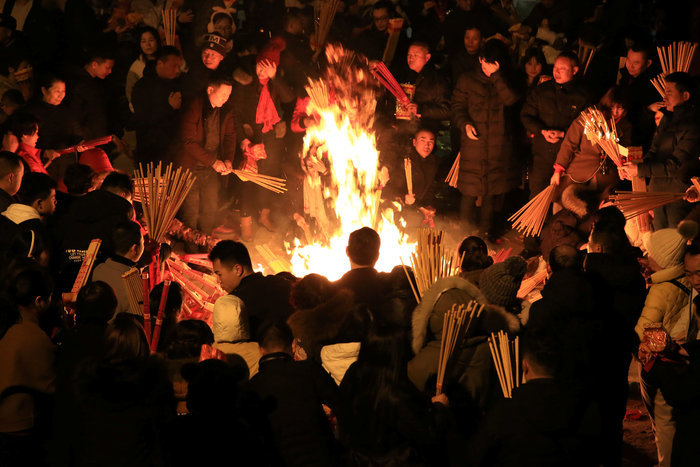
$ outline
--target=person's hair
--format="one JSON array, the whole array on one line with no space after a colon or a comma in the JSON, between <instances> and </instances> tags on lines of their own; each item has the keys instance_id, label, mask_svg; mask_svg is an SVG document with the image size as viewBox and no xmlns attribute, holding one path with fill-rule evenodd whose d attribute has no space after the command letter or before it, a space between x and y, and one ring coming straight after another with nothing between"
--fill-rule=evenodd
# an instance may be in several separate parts
<instances>
[{"instance_id":1,"label":"person's hair","mask_svg":"<svg viewBox=\"0 0 700 467\"><path fill-rule=\"evenodd\" d=\"M134 190L134 182L128 174L113 171L108 174L103 181L101 187L102 190L111 190L122 191L127 193L133 196Z\"/></svg>"},{"instance_id":2,"label":"person's hair","mask_svg":"<svg viewBox=\"0 0 700 467\"><path fill-rule=\"evenodd\" d=\"M33 115L23 112L18 112L12 115L10 123L10 131L19 139L26 135L31 135L38 131L39 126L38 121Z\"/></svg>"},{"instance_id":3,"label":"person's hair","mask_svg":"<svg viewBox=\"0 0 700 467\"><path fill-rule=\"evenodd\" d=\"M48 90L50 88L57 82L61 82L65 83L65 79L64 79L53 73L48 72L41 75L38 83L40 88L44 88Z\"/></svg>"},{"instance_id":4,"label":"person's hair","mask_svg":"<svg viewBox=\"0 0 700 467\"><path fill-rule=\"evenodd\" d=\"M623 213L616 206L607 206L598 210L595 214L595 223L594 228L615 228L624 231L626 220Z\"/></svg>"},{"instance_id":5,"label":"person's hair","mask_svg":"<svg viewBox=\"0 0 700 467\"><path fill-rule=\"evenodd\" d=\"M161 331L157 351L164 352L173 336L177 322L177 317L182 305L182 287L177 281L172 281L169 290L164 310L164 314L161 326ZM149 295L149 304L153 328L154 328L164 286L162 282L154 286Z\"/></svg>"},{"instance_id":6,"label":"person's hair","mask_svg":"<svg viewBox=\"0 0 700 467\"><path fill-rule=\"evenodd\" d=\"M7 104L14 105L20 107L24 105L25 101L24 97L20 91L16 89L9 89L3 93L1 100Z\"/></svg>"},{"instance_id":7,"label":"person's hair","mask_svg":"<svg viewBox=\"0 0 700 467\"><path fill-rule=\"evenodd\" d=\"M116 55L114 49L103 45L99 45L90 48L87 52L86 57L86 64L90 64L94 62L101 64L109 60L115 61ZM155 37L158 38L158 35ZM140 42L140 35L139 40Z\"/></svg>"},{"instance_id":8,"label":"person's hair","mask_svg":"<svg viewBox=\"0 0 700 467\"><path fill-rule=\"evenodd\" d=\"M232 356L238 357L234 364L215 359L210 359L197 363L188 363L182 367L181 374L188 383L186 402L189 413L197 415L202 415L219 419L237 416L238 400L236 396L241 388L241 384L248 380L248 368L241 356L232 353Z\"/></svg>"},{"instance_id":9,"label":"person's hair","mask_svg":"<svg viewBox=\"0 0 700 467\"><path fill-rule=\"evenodd\" d=\"M0 151L0 179L5 177L9 174L14 173L19 169L22 163L20 157L13 153L8 151Z\"/></svg>"},{"instance_id":10,"label":"person's hair","mask_svg":"<svg viewBox=\"0 0 700 467\"><path fill-rule=\"evenodd\" d=\"M653 59L653 55L650 48L647 45L639 43L633 43L627 50L637 53L641 53L643 56L645 61L648 60Z\"/></svg>"},{"instance_id":11,"label":"person's hair","mask_svg":"<svg viewBox=\"0 0 700 467\"><path fill-rule=\"evenodd\" d=\"M379 257L381 243L381 239L377 232L371 228L367 227L353 231L348 238L347 253L351 261L360 266L374 265Z\"/></svg>"},{"instance_id":12,"label":"person's hair","mask_svg":"<svg viewBox=\"0 0 700 467\"><path fill-rule=\"evenodd\" d=\"M479 53L479 57L483 59L485 62L492 63L498 62L502 69L508 69L510 66L510 57L508 48L501 40L495 39L490 39L484 43Z\"/></svg>"},{"instance_id":13,"label":"person's hair","mask_svg":"<svg viewBox=\"0 0 700 467\"><path fill-rule=\"evenodd\" d=\"M220 71L212 73L207 82L207 87L212 87L216 89L223 85L233 86L233 81L228 75Z\"/></svg>"},{"instance_id":14,"label":"person's hair","mask_svg":"<svg viewBox=\"0 0 700 467\"><path fill-rule=\"evenodd\" d=\"M613 254L618 254L626 251L629 246L629 241L624 231L611 227L600 227L596 225L591 232L590 241L595 244L600 245L602 253Z\"/></svg>"},{"instance_id":15,"label":"person's hair","mask_svg":"<svg viewBox=\"0 0 700 467\"><path fill-rule=\"evenodd\" d=\"M143 26L139 32L137 38L137 46L140 55L142 52L140 46L140 44L142 37L145 33L151 33L157 43L158 51L160 51L162 46L161 39L160 35L156 29L150 26Z\"/></svg>"},{"instance_id":16,"label":"person's hair","mask_svg":"<svg viewBox=\"0 0 700 467\"><path fill-rule=\"evenodd\" d=\"M393 5L389 2L385 0L380 0L376 2L375 2L371 9L374 11L381 9L386 9L390 16L392 14L394 10Z\"/></svg>"},{"instance_id":17,"label":"person's hair","mask_svg":"<svg viewBox=\"0 0 700 467\"><path fill-rule=\"evenodd\" d=\"M474 236L469 236L462 241L458 249L458 253L460 257L464 255L462 259L461 266L461 271L471 271L484 269L492 265L494 261L488 254L488 249L486 243L480 237Z\"/></svg>"},{"instance_id":18,"label":"person's hair","mask_svg":"<svg viewBox=\"0 0 700 467\"><path fill-rule=\"evenodd\" d=\"M578 67L580 66L580 62L577 54L574 52L570 50L566 50L562 52L557 56L557 59L562 58L564 58L569 59L573 66Z\"/></svg>"},{"instance_id":19,"label":"person's hair","mask_svg":"<svg viewBox=\"0 0 700 467\"><path fill-rule=\"evenodd\" d=\"M414 41L410 44L409 48L412 47L418 47L422 49L427 53L431 53L431 50L429 44L423 41Z\"/></svg>"},{"instance_id":20,"label":"person's hair","mask_svg":"<svg viewBox=\"0 0 700 467\"><path fill-rule=\"evenodd\" d=\"M411 384L408 380L407 367L410 351L405 332L394 326L374 324L370 329L361 346L357 361L354 365L359 385L348 395L350 399L348 406L349 413L363 420L368 434L368 439L376 439L380 442L385 433L382 428L388 420L395 419L402 398L403 388Z\"/></svg>"},{"instance_id":21,"label":"person's hair","mask_svg":"<svg viewBox=\"0 0 700 467\"><path fill-rule=\"evenodd\" d=\"M290 294L290 302L295 310L307 310L315 307L327 301L332 295L334 290L333 284L324 276L312 273L307 275L293 285Z\"/></svg>"},{"instance_id":22,"label":"person's hair","mask_svg":"<svg viewBox=\"0 0 700 467\"><path fill-rule=\"evenodd\" d=\"M246 269L252 269L252 264L249 252L243 243L231 240L223 240L214 246L214 247L209 254L209 258L212 262L218 260L225 266L231 270L235 265L239 265Z\"/></svg>"},{"instance_id":23,"label":"person's hair","mask_svg":"<svg viewBox=\"0 0 700 467\"><path fill-rule=\"evenodd\" d=\"M53 284L51 278L44 269L31 267L21 271L12 279L9 288L9 295L13 303L18 306L27 307L33 306L36 298L48 299L52 293L53 289Z\"/></svg>"},{"instance_id":24,"label":"person's hair","mask_svg":"<svg viewBox=\"0 0 700 467\"><path fill-rule=\"evenodd\" d=\"M84 194L88 192L93 185L95 174L94 170L89 166L82 164L74 164L67 167L64 176L64 183L69 194Z\"/></svg>"},{"instance_id":25,"label":"person's hair","mask_svg":"<svg viewBox=\"0 0 700 467\"><path fill-rule=\"evenodd\" d=\"M103 359L112 364L117 364L125 362L143 360L147 359L150 354L149 344L143 328L140 323L126 313L120 313L115 318L113 322L105 331L105 338Z\"/></svg>"},{"instance_id":26,"label":"person's hair","mask_svg":"<svg viewBox=\"0 0 700 467\"><path fill-rule=\"evenodd\" d=\"M156 61L164 62L168 60L172 55L179 58L183 57L179 50L175 47L166 45L158 50L155 55Z\"/></svg>"},{"instance_id":27,"label":"person's hair","mask_svg":"<svg viewBox=\"0 0 700 467\"><path fill-rule=\"evenodd\" d=\"M112 236L114 251L118 254L122 255L127 253L131 249L133 245L139 245L142 237L140 225L133 221L126 221L118 224L114 229Z\"/></svg>"},{"instance_id":28,"label":"person's hair","mask_svg":"<svg viewBox=\"0 0 700 467\"><path fill-rule=\"evenodd\" d=\"M687 246L685 251L685 255L688 255L695 256L700 254L700 240L695 239Z\"/></svg>"},{"instance_id":29,"label":"person's hair","mask_svg":"<svg viewBox=\"0 0 700 467\"><path fill-rule=\"evenodd\" d=\"M548 376L557 377L561 375L564 366L566 366L564 358L562 354L561 337L553 330L546 329L546 326L538 326L534 328L526 328L520 337L521 352L524 359L526 359L532 366L536 366L539 371L544 371Z\"/></svg>"},{"instance_id":30,"label":"person's hair","mask_svg":"<svg viewBox=\"0 0 700 467\"><path fill-rule=\"evenodd\" d=\"M166 352L167 358L172 359L194 358L199 357L202 345L212 345L214 342L214 336L210 327L203 321L195 319L188 319L177 322L172 338L167 346Z\"/></svg>"},{"instance_id":31,"label":"person's hair","mask_svg":"<svg viewBox=\"0 0 700 467\"><path fill-rule=\"evenodd\" d=\"M99 325L106 325L115 313L118 303L116 295L110 285L102 281L94 281L81 288L76 299L76 323L79 325L94 324Z\"/></svg>"},{"instance_id":32,"label":"person's hair","mask_svg":"<svg viewBox=\"0 0 700 467\"><path fill-rule=\"evenodd\" d=\"M537 62L541 64L543 68L547 66L546 58L545 58L544 54L540 48L536 47L532 47L527 49L524 54L522 58L521 63L523 66L527 63L534 58Z\"/></svg>"},{"instance_id":33,"label":"person's hair","mask_svg":"<svg viewBox=\"0 0 700 467\"><path fill-rule=\"evenodd\" d=\"M291 349L294 338L292 331L288 325L284 322L267 322L262 325L258 331L257 336L257 340L261 348L268 352L275 351L283 351Z\"/></svg>"},{"instance_id":34,"label":"person's hair","mask_svg":"<svg viewBox=\"0 0 700 467\"><path fill-rule=\"evenodd\" d=\"M477 30L483 38L484 34L483 30L484 31L482 26L475 21L474 20L470 20L465 23L462 27L464 30L462 37L463 38L467 31L470 30Z\"/></svg>"},{"instance_id":35,"label":"person's hair","mask_svg":"<svg viewBox=\"0 0 700 467\"><path fill-rule=\"evenodd\" d=\"M47 174L35 172L31 172L24 175L22 181L18 194L18 196L20 203L30 206L37 200L45 200L51 195L51 191L56 189L56 182Z\"/></svg>"},{"instance_id":36,"label":"person's hair","mask_svg":"<svg viewBox=\"0 0 700 467\"><path fill-rule=\"evenodd\" d=\"M437 136L435 130L425 126L420 126L413 134L412 138L414 138L415 139L418 135L419 134L423 132L428 132L432 134L435 139Z\"/></svg>"},{"instance_id":37,"label":"person's hair","mask_svg":"<svg viewBox=\"0 0 700 467\"><path fill-rule=\"evenodd\" d=\"M630 96L625 88L615 85L606 91L606 92L601 98L599 102L599 108L604 112L609 112L614 105L622 106L627 111L630 107Z\"/></svg>"},{"instance_id":38,"label":"person's hair","mask_svg":"<svg viewBox=\"0 0 700 467\"><path fill-rule=\"evenodd\" d=\"M549 255L549 265L553 273L554 272L565 270L576 270L578 271L582 269L582 256L577 249L570 245L559 245L552 249Z\"/></svg>"},{"instance_id":39,"label":"person's hair","mask_svg":"<svg viewBox=\"0 0 700 467\"><path fill-rule=\"evenodd\" d=\"M674 83L677 90L681 93L687 92L690 94L690 98L694 99L696 90L696 86L693 78L690 74L683 72L675 72L670 74L665 77L666 83Z\"/></svg>"}]
</instances>

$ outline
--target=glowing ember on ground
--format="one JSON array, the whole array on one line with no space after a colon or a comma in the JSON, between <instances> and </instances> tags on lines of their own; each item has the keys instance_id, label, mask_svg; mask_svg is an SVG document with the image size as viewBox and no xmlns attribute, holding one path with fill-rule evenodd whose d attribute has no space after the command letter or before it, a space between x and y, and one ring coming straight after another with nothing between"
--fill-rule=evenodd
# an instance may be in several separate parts
<instances>
[{"instance_id":1,"label":"glowing ember on ground","mask_svg":"<svg viewBox=\"0 0 700 467\"><path fill-rule=\"evenodd\" d=\"M376 268L381 271L389 271L403 259L406 263L415 245L407 243L406 236L394 222L394 212L391 208L378 213L381 193L378 187L379 156L372 127L376 103L372 79L365 61L338 47L329 47L326 53L329 60L329 66L323 81L312 81L307 89L312 98L307 113L316 115L318 124L309 128L304 139L303 157L319 162L327 154L325 162L330 174L330 184L326 178L325 187L319 175L312 173L307 175L305 201L306 211L316 218L320 230L329 241L302 245L298 242L290 248L292 271L298 278L312 272L322 274L332 280L340 278L349 268L349 261L345 253L348 237L351 232L365 226L373 227L381 236L381 252ZM315 189L317 197L310 195ZM397 204L394 209L401 209Z\"/></svg>"}]
</instances>

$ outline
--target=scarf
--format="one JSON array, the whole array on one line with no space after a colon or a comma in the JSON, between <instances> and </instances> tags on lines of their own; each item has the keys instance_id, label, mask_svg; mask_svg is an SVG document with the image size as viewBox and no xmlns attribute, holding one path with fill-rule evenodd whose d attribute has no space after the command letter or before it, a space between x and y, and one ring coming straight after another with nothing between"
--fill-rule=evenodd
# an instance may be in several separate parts
<instances>
[{"instance_id":1,"label":"scarf","mask_svg":"<svg viewBox=\"0 0 700 467\"><path fill-rule=\"evenodd\" d=\"M268 87L268 80L263 84L256 112L256 123L263 124L262 132L266 133L272 130L275 124L281 120L278 113Z\"/></svg>"}]
</instances>

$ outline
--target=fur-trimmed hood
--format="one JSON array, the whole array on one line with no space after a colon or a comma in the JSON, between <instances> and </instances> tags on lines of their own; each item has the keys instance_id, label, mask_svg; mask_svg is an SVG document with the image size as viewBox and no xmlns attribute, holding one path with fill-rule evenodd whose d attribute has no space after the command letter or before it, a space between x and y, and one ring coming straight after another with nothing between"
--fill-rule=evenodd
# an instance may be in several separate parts
<instances>
[{"instance_id":1,"label":"fur-trimmed hood","mask_svg":"<svg viewBox=\"0 0 700 467\"><path fill-rule=\"evenodd\" d=\"M473 299L485 306L478 320L472 323L468 336L486 335L501 330L516 334L520 328L519 318L498 305L490 305L483 294L474 284L458 276L454 276L439 280L429 288L414 311L412 318L412 350L417 354L427 343L429 330L431 335L431 340L440 340L444 313L450 309L453 304L466 304Z\"/></svg>"}]
</instances>

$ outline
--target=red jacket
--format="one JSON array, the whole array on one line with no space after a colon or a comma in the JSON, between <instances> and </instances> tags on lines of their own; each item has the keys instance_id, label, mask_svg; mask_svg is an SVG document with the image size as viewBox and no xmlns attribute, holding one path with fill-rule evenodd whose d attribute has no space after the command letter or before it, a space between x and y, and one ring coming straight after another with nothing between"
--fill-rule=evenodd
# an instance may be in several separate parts
<instances>
[{"instance_id":1,"label":"red jacket","mask_svg":"<svg viewBox=\"0 0 700 467\"><path fill-rule=\"evenodd\" d=\"M225 106L220 109L220 142L217 153L207 152L204 147L205 135L203 112L205 103L204 98L197 98L192 101L182 114L181 127L182 148L180 152L179 162L184 168L207 167L213 165L216 160L229 161L233 162L236 150L236 136L233 113L229 107Z\"/></svg>"},{"instance_id":2,"label":"red jacket","mask_svg":"<svg viewBox=\"0 0 700 467\"><path fill-rule=\"evenodd\" d=\"M48 174L46 169L41 161L41 149L35 148L28 145L24 143L20 143L17 151L17 155L23 159L28 166L31 172L38 172Z\"/></svg>"}]
</instances>

